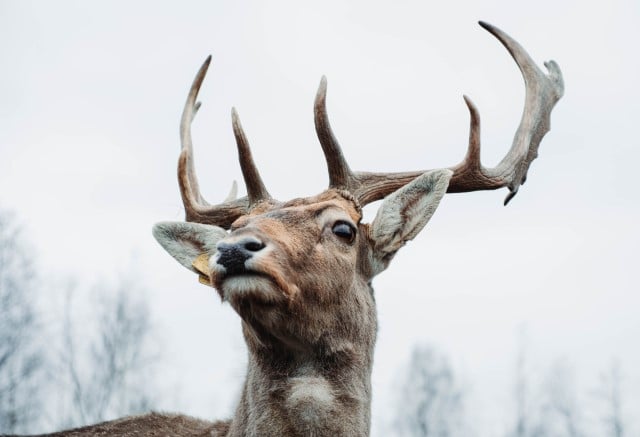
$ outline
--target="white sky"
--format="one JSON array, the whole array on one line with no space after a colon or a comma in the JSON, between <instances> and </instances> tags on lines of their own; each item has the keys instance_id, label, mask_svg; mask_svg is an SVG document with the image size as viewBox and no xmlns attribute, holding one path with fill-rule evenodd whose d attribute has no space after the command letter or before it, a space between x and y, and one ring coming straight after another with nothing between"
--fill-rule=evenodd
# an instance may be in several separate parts
<instances>
[{"instance_id":1,"label":"white sky","mask_svg":"<svg viewBox=\"0 0 640 437\"><path fill-rule=\"evenodd\" d=\"M500 43L476 24L479 18L497 25L521 42L538 63L554 58L563 70L567 91L552 115L552 130L543 141L527 183L507 208L501 207L506 191L447 196L424 232L398 255L389 269L376 280L380 330L374 374L374 429L383 429L391 415L394 385L413 345L427 340L446 351L468 383L478 435L499 435L511 422L511 392L518 330L526 326L533 365L542 370L558 357L571 364L585 397L614 356L621 360L630 407L638 411L640 386L638 254L640 212L635 177L640 156L636 122L640 117L639 3L635 1L470 1L429 3L420 1L226 2L155 2L0 1L0 192L0 206L17 211L35 245L41 270L50 277L78 274L90 282L134 267L146 285L164 338L165 383L171 390L164 407L212 419L230 414L243 376L244 351L238 320L232 310L161 250L149 232L155 221L183 219L175 172L179 147L178 121L191 80L206 55L213 54L213 64L201 93L202 108L194 125L196 164L204 195L211 203L225 198L232 180L241 180L230 123L230 107L237 107L269 192L281 199L314 194L326 187L326 170L313 128L312 101L322 73L329 81L328 107L333 126L353 169L395 171L454 165L465 154L469 120L461 95L469 94L481 110L485 165L494 165L508 149L521 115L525 88L515 65Z\"/></svg>"}]
</instances>

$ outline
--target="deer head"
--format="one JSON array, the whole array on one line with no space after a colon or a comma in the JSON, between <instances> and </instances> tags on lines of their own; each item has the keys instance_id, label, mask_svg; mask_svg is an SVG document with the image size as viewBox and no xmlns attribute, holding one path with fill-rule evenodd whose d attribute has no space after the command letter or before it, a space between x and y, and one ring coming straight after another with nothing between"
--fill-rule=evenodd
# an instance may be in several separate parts
<instances>
[{"instance_id":1,"label":"deer head","mask_svg":"<svg viewBox=\"0 0 640 437\"><path fill-rule=\"evenodd\" d=\"M322 79L314 105L315 127L328 165L329 187L318 195L286 201L275 200L268 192L253 161L248 142L236 112L232 110L232 120L247 196L237 199L234 194L221 204L211 205L201 196L194 170L190 126L198 108L197 95L210 63L210 56L197 73L186 102L180 127L182 147L178 167L178 178L186 215L186 222L163 222L154 226L154 235L163 247L184 266L198 274L202 282L213 286L242 318L244 335L250 351L250 371L238 414L244 422L254 420L253 429L262 429L250 410L262 386L281 377L289 379L288 391L279 398L290 413L303 411L280 429L315 429L313 423L327 425L327 416L345 414L335 403L337 399L349 400L359 413L341 419L351 427L333 429L341 435L359 435L368 425L369 380L372 353L376 332L376 313L371 282L373 277L385 269L398 250L424 228L446 192L464 192L508 187L510 191L504 203L512 199L525 179L543 136L548 130L551 110L563 92L562 76L556 62L545 63L550 75L543 73L519 44L499 29L481 22L509 51L523 74L526 88L525 109L511 148L496 168L485 168L480 161L480 125L478 111L470 100L465 97L471 118L469 143L465 160L449 169L388 173L357 172L351 170L331 129L326 110L326 79ZM362 223L362 206L384 198L372 223ZM314 389L296 391L290 378L304 376Z\"/></svg>"}]
</instances>

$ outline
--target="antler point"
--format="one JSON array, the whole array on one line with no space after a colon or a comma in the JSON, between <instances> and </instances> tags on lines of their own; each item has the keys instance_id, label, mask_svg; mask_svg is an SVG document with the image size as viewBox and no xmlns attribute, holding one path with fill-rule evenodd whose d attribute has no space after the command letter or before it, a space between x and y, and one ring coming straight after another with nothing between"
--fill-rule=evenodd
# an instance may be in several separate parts
<instances>
[{"instance_id":1,"label":"antler point","mask_svg":"<svg viewBox=\"0 0 640 437\"><path fill-rule=\"evenodd\" d=\"M465 103L469 109L475 108L475 105L472 100L468 95L463 95L463 100L464 98Z\"/></svg>"},{"instance_id":2,"label":"antler point","mask_svg":"<svg viewBox=\"0 0 640 437\"><path fill-rule=\"evenodd\" d=\"M507 206L510 201L514 198L518 191L518 190L517 186L514 190L510 191L508 195L506 197L503 204L505 206Z\"/></svg>"},{"instance_id":3,"label":"antler point","mask_svg":"<svg viewBox=\"0 0 640 437\"><path fill-rule=\"evenodd\" d=\"M203 64L201 68L204 69L205 73L207 71L211 63L212 59L212 55L208 55Z\"/></svg>"},{"instance_id":4,"label":"antler point","mask_svg":"<svg viewBox=\"0 0 640 437\"><path fill-rule=\"evenodd\" d=\"M327 80L325 75L321 76L321 80L317 91L316 100L318 103L318 100L323 99L326 97L327 85Z\"/></svg>"},{"instance_id":5,"label":"antler point","mask_svg":"<svg viewBox=\"0 0 640 437\"><path fill-rule=\"evenodd\" d=\"M482 20L479 20L478 23L479 25L487 30L489 30L493 28L493 26L487 22Z\"/></svg>"}]
</instances>

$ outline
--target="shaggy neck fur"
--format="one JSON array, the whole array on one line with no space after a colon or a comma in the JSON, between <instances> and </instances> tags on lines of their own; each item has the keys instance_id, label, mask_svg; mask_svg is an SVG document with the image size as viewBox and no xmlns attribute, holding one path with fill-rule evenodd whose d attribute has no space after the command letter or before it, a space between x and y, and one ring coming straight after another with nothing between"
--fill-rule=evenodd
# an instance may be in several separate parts
<instances>
[{"instance_id":1,"label":"shaggy neck fur","mask_svg":"<svg viewBox=\"0 0 640 437\"><path fill-rule=\"evenodd\" d=\"M372 362L373 342L369 345L342 345L341 350L332 350L336 345L320 344L316 351L291 353L273 343L267 347L257 345L255 335L245 323L244 330L249 348L249 361L248 370L240 401L229 430L228 436L264 436L268 435L295 436L369 436L371 388L370 382Z\"/></svg>"}]
</instances>

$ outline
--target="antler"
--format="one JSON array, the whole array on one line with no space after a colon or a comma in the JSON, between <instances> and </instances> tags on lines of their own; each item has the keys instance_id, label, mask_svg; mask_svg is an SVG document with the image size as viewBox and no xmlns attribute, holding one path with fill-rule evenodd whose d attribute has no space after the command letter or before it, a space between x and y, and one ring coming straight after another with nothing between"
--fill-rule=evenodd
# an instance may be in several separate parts
<instances>
[{"instance_id":1,"label":"antler","mask_svg":"<svg viewBox=\"0 0 640 437\"><path fill-rule=\"evenodd\" d=\"M193 151L191 133L191 124L200 106L197 96L211 61L210 55L200 68L194 80L187 98L182 115L180 128L181 148L178 165L178 179L187 221L211 224L227 228L239 217L245 214L257 203L271 198L264 185L253 161L249 145L235 109L232 110L232 124L237 143L240 165L247 188L248 196L235 200L235 184L228 199L219 205L209 205L200 193L193 163Z\"/></svg>"},{"instance_id":2,"label":"antler","mask_svg":"<svg viewBox=\"0 0 640 437\"><path fill-rule=\"evenodd\" d=\"M549 129L550 114L556 102L562 97L564 89L562 76L559 66L553 61L546 62L545 66L549 72L549 76L543 73L519 43L498 28L481 21L480 25L491 33L506 47L518 66L524 78L526 90L525 105L522 118L509 151L495 168L485 168L480 162L480 121L477 109L468 97L464 96L471 117L469 145L465 159L459 164L451 168L454 172L449 184L448 192L465 192L481 190L492 190L507 186L510 191L505 200L505 205L515 196L521 184L525 182L529 166L537 156L540 142ZM349 190L363 205L380 199L408 183L425 171L390 173L352 172L342 154L340 146L331 129L326 110L326 80L323 76L317 93L314 109L316 131L326 158L330 180L329 187Z\"/></svg>"},{"instance_id":3,"label":"antler","mask_svg":"<svg viewBox=\"0 0 640 437\"><path fill-rule=\"evenodd\" d=\"M506 47L518 66L524 78L526 90L525 105L522 118L509 151L495 168L482 167L480 156L480 120L478 111L469 98L463 96L470 112L470 133L468 150L465 159L459 164L450 168L454 171L447 192L464 192L508 187L510 191L505 200L505 205L513 198L525 181L529 167L538 154L539 144L549 128L550 113L556 103L563 96L563 81L560 69L554 61L545 62L549 75L542 72L518 42L494 26L480 21L481 26L490 32ZM242 128L236 110L232 109L232 123L238 149L240 165L247 188L247 196L235 200L235 187L228 199L217 205L209 205L200 193L193 163L191 124L200 106L197 96L211 61L210 55L199 69L192 85L183 111L180 128L181 150L178 166L178 178L187 221L211 224L227 228L239 217L247 213L258 203L273 200L265 187L254 163L246 136ZM355 172L351 170L331 129L326 108L326 78L322 77L314 107L315 127L327 162L331 188L345 189L351 192L362 205L381 199L421 175L424 171L389 173Z\"/></svg>"}]
</instances>

